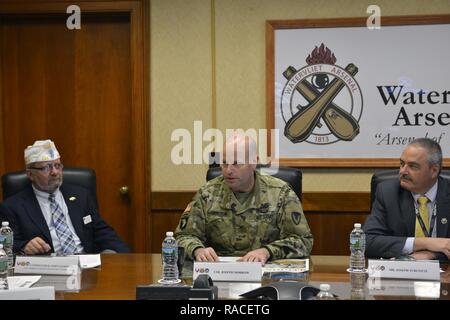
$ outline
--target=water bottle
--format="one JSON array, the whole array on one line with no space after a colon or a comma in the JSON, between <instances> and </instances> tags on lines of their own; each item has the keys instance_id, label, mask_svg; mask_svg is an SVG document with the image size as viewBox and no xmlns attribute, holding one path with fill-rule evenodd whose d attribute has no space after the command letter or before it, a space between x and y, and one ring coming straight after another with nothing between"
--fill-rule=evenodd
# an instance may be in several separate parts
<instances>
[{"instance_id":1,"label":"water bottle","mask_svg":"<svg viewBox=\"0 0 450 320\"><path fill-rule=\"evenodd\" d=\"M11 228L9 226L9 222L5 221L2 222L2 226L0 229L0 243L4 244L3 245L3 248L7 255L8 259L8 272L11 273L13 269L14 262L13 247L13 232Z\"/></svg>"},{"instance_id":2,"label":"water bottle","mask_svg":"<svg viewBox=\"0 0 450 320\"><path fill-rule=\"evenodd\" d=\"M316 296L316 300L336 300L336 299L333 294L329 292L330 288L330 285L328 284L320 284L320 291Z\"/></svg>"},{"instance_id":3,"label":"water bottle","mask_svg":"<svg viewBox=\"0 0 450 320\"><path fill-rule=\"evenodd\" d=\"M164 284L174 284L180 282L178 268L177 264L178 256L178 247L176 239L173 236L173 232L169 231L170 232L166 232L166 237L162 243L162 257L163 267L162 278L157 282Z\"/></svg>"},{"instance_id":4,"label":"water bottle","mask_svg":"<svg viewBox=\"0 0 450 320\"><path fill-rule=\"evenodd\" d=\"M350 234L350 249L351 255L350 254L349 272L365 272L365 255L364 257L365 249L365 235L360 223L355 223L354 228Z\"/></svg>"},{"instance_id":5,"label":"water bottle","mask_svg":"<svg viewBox=\"0 0 450 320\"><path fill-rule=\"evenodd\" d=\"M350 275L350 280L351 288L350 299L353 300L364 300L365 298L366 275L366 273L351 272Z\"/></svg>"},{"instance_id":6,"label":"water bottle","mask_svg":"<svg viewBox=\"0 0 450 320\"><path fill-rule=\"evenodd\" d=\"M8 288L8 280L7 282L8 274L8 257L6 253L3 248L3 244L0 244L0 290L7 290Z\"/></svg>"}]
</instances>

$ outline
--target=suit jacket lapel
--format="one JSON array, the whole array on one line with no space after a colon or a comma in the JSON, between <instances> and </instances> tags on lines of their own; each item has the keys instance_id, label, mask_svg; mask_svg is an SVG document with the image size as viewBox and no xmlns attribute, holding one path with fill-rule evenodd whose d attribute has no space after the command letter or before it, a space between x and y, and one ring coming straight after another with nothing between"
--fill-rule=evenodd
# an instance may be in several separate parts
<instances>
[{"instance_id":1,"label":"suit jacket lapel","mask_svg":"<svg viewBox=\"0 0 450 320\"><path fill-rule=\"evenodd\" d=\"M400 206L401 215L406 225L407 232L407 236L414 237L415 231L415 219L416 221L415 213L414 200L410 191L400 188L399 206Z\"/></svg>"},{"instance_id":2,"label":"suit jacket lapel","mask_svg":"<svg viewBox=\"0 0 450 320\"><path fill-rule=\"evenodd\" d=\"M49 229L37 199L32 188L33 187L29 187L24 195L24 199L23 204L25 208L25 211L30 218L37 227L41 230L44 235L46 239L44 239L47 243L52 244L52 241Z\"/></svg>"},{"instance_id":3,"label":"suit jacket lapel","mask_svg":"<svg viewBox=\"0 0 450 320\"><path fill-rule=\"evenodd\" d=\"M436 217L437 237L448 237L448 226L450 222L450 189L448 188L448 184L443 178L439 178L438 183L438 188L436 200L436 212L437 210Z\"/></svg>"}]
</instances>

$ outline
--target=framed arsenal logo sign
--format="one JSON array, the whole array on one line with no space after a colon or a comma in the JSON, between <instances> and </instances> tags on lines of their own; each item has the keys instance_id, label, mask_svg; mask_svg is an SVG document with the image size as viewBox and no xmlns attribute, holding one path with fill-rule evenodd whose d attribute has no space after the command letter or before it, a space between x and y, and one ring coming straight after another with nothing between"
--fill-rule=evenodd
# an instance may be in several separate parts
<instances>
[{"instance_id":1,"label":"framed arsenal logo sign","mask_svg":"<svg viewBox=\"0 0 450 320\"><path fill-rule=\"evenodd\" d=\"M450 40L450 15L439 16L381 17L380 27L376 29L366 27L366 18L310 20L266 21L267 89L267 129L275 129L279 133L270 137L270 153L277 155L281 165L309 167L386 167L398 166L398 159L406 144L419 137L428 137L440 143L444 153L444 166L450 165L450 73Z\"/></svg>"}]
</instances>

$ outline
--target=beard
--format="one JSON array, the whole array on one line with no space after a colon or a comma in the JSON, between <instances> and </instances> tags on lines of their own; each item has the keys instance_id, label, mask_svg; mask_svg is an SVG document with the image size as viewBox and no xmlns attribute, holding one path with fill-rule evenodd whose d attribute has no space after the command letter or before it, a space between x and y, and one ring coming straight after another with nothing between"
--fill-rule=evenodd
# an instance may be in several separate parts
<instances>
[{"instance_id":1,"label":"beard","mask_svg":"<svg viewBox=\"0 0 450 320\"><path fill-rule=\"evenodd\" d=\"M62 176L60 177L49 178L47 184L40 184L36 183L35 186L37 189L48 193L52 193L58 189L62 184L63 178L62 180Z\"/></svg>"}]
</instances>

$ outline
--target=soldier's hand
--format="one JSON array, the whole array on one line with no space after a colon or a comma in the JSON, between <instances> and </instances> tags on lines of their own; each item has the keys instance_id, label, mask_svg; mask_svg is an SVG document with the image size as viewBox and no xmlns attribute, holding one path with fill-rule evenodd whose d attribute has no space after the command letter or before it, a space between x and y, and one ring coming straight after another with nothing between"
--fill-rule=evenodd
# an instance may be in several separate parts
<instances>
[{"instance_id":1,"label":"soldier's hand","mask_svg":"<svg viewBox=\"0 0 450 320\"><path fill-rule=\"evenodd\" d=\"M49 252L51 249L50 245L45 242L44 240L39 237L35 237L26 244L23 250L25 254L29 255L42 254Z\"/></svg>"},{"instance_id":2,"label":"soldier's hand","mask_svg":"<svg viewBox=\"0 0 450 320\"><path fill-rule=\"evenodd\" d=\"M261 262L263 266L264 265L270 257L270 255L269 251L265 248L261 248L249 252L244 256L238 259L237 260L237 261L250 262Z\"/></svg>"},{"instance_id":3,"label":"soldier's hand","mask_svg":"<svg viewBox=\"0 0 450 320\"><path fill-rule=\"evenodd\" d=\"M194 251L194 256L196 261L201 261L205 262L209 261L210 262L219 261L219 258L216 253L212 247L207 247L209 248L199 248Z\"/></svg>"}]
</instances>

